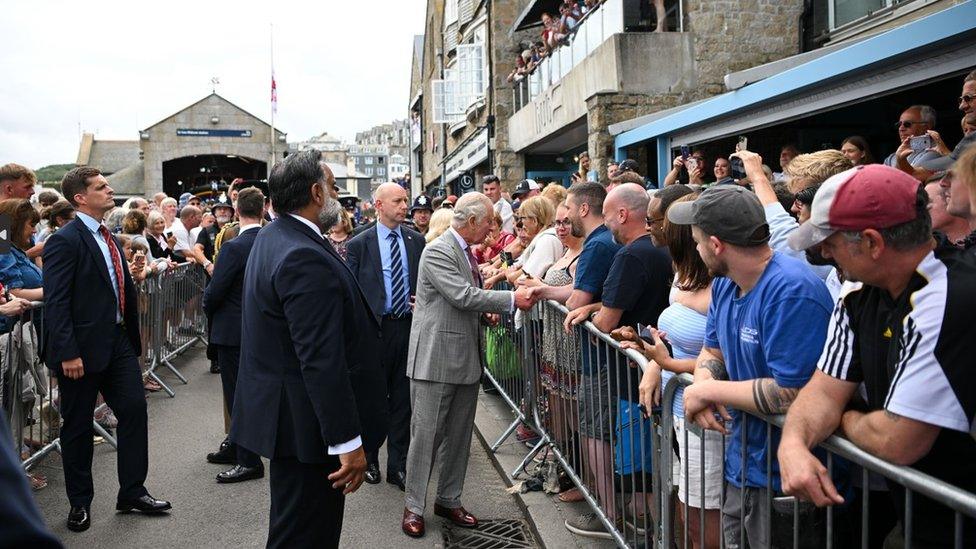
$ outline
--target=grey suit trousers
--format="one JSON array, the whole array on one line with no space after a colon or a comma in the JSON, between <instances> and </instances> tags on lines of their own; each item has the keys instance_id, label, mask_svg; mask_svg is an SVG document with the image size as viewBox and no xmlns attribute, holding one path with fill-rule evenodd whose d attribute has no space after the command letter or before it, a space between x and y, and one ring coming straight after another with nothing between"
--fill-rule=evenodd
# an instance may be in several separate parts
<instances>
[{"instance_id":1,"label":"grey suit trousers","mask_svg":"<svg viewBox=\"0 0 976 549\"><path fill-rule=\"evenodd\" d=\"M426 506L427 491L435 460L435 455L440 464L436 503L447 508L459 508L468 461L479 388L479 383L464 385L416 380L411 380L411 399L412 403L411 434L406 471L406 506L409 510L422 516Z\"/></svg>"}]
</instances>

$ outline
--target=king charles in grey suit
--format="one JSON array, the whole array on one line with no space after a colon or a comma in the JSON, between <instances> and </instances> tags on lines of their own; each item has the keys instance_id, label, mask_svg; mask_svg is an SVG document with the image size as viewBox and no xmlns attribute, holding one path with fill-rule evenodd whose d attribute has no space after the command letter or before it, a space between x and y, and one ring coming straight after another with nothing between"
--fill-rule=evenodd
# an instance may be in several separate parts
<instances>
[{"instance_id":1,"label":"king charles in grey suit","mask_svg":"<svg viewBox=\"0 0 976 549\"><path fill-rule=\"evenodd\" d=\"M470 246L482 242L490 229L493 204L484 194L473 192L462 196L456 204L451 228L426 246L420 260L415 309L409 343L407 375L411 380L411 398L413 409L406 476L406 502L401 528L409 537L423 536L427 489L435 457L440 450L440 468L435 513L463 527L475 527L478 520L463 508L460 501L468 460L479 385L482 374L482 353L479 328L482 313L501 313L531 307L531 299L520 290L516 292L484 290L480 274Z\"/></svg>"}]
</instances>

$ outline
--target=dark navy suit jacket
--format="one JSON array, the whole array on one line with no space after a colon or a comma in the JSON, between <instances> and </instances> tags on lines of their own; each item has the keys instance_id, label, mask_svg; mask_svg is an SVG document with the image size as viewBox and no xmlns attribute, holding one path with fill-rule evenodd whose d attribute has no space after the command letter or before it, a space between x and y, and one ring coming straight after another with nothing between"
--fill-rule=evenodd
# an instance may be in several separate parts
<instances>
[{"instance_id":1,"label":"dark navy suit jacket","mask_svg":"<svg viewBox=\"0 0 976 549\"><path fill-rule=\"evenodd\" d=\"M330 244L308 226L285 214L257 234L245 271L242 310L241 358L230 437L232 441L267 458L293 457L304 463L325 463L328 459L327 448L362 436L365 451L377 450L388 423L384 378L379 365L379 324L352 274Z\"/></svg>"},{"instance_id":2,"label":"dark navy suit jacket","mask_svg":"<svg viewBox=\"0 0 976 549\"><path fill-rule=\"evenodd\" d=\"M222 245L218 262L215 266L213 276L204 293L203 304L205 311L211 318L210 344L239 347L241 343L241 308L245 269L253 245L259 229L251 228Z\"/></svg>"},{"instance_id":3,"label":"dark navy suit jacket","mask_svg":"<svg viewBox=\"0 0 976 549\"><path fill-rule=\"evenodd\" d=\"M12 446L13 437L9 428L9 419L0 408L0 547L30 547L34 549L59 548L63 547L46 525L28 485L20 459Z\"/></svg>"},{"instance_id":4,"label":"dark navy suit jacket","mask_svg":"<svg viewBox=\"0 0 976 549\"><path fill-rule=\"evenodd\" d=\"M375 225L350 240L347 246L347 264L355 276L366 295L370 306L376 316L382 316L385 307L386 293L378 241L378 232ZM410 295L415 295L420 258L425 246L425 236L401 224L400 228L406 252L409 272Z\"/></svg>"},{"instance_id":5,"label":"dark navy suit jacket","mask_svg":"<svg viewBox=\"0 0 976 549\"><path fill-rule=\"evenodd\" d=\"M47 335L45 360L51 370L61 373L61 361L82 357L85 373L98 373L108 368L114 346L106 340L106 335L114 333L118 305L105 260L92 234L80 219L75 219L56 232L46 241L43 253L43 277L45 330ZM124 289L126 298L123 319L127 336L136 356L142 353L139 326L138 303L136 290L126 265L121 244L113 236L113 241L123 262Z\"/></svg>"}]
</instances>

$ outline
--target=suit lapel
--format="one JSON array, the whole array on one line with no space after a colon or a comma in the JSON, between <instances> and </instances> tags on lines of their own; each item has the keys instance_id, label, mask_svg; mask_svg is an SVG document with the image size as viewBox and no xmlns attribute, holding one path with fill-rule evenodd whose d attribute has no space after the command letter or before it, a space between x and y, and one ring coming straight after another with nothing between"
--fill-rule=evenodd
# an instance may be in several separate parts
<instances>
[{"instance_id":1,"label":"suit lapel","mask_svg":"<svg viewBox=\"0 0 976 549\"><path fill-rule=\"evenodd\" d=\"M440 238L448 240L450 246L454 249L456 257L460 262L462 272L467 273L467 277L473 287L477 285L469 262L465 251L461 246L457 239L449 229Z\"/></svg>"},{"instance_id":2,"label":"suit lapel","mask_svg":"<svg viewBox=\"0 0 976 549\"><path fill-rule=\"evenodd\" d=\"M379 275L379 288L382 299L379 301L385 302L386 297L382 261L379 249L378 241L379 239L377 227L375 225L367 231L366 238L366 247L367 255L371 261L375 262L376 268Z\"/></svg>"},{"instance_id":3,"label":"suit lapel","mask_svg":"<svg viewBox=\"0 0 976 549\"><path fill-rule=\"evenodd\" d=\"M102 276L106 283L111 287L111 280L106 263L102 254L100 248L95 240L95 238L85 224L80 220L76 221L81 238L85 243L94 257L96 268Z\"/></svg>"}]
</instances>

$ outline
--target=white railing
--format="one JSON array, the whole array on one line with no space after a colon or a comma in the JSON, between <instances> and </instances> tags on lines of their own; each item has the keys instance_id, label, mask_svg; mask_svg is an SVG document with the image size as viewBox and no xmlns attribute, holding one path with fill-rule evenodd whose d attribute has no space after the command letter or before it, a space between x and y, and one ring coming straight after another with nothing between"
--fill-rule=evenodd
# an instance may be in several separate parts
<instances>
[{"instance_id":1,"label":"white railing","mask_svg":"<svg viewBox=\"0 0 976 549\"><path fill-rule=\"evenodd\" d=\"M547 90L567 75L589 55L609 39L613 34L624 32L624 0L606 0L603 4L584 16L574 32L568 39L568 43L558 47L547 57L542 60L536 68L520 85L524 89L516 91L517 108L520 108Z\"/></svg>"}]
</instances>

